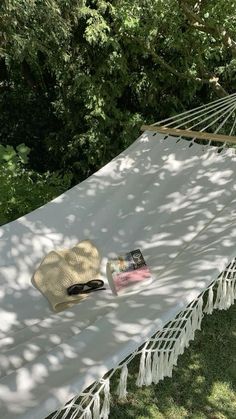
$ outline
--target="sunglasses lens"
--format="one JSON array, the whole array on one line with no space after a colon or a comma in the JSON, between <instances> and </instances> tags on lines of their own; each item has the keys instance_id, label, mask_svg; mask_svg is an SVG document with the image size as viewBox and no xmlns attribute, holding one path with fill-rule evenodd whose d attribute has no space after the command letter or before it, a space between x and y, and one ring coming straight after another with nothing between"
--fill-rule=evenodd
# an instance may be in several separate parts
<instances>
[{"instance_id":1,"label":"sunglasses lens","mask_svg":"<svg viewBox=\"0 0 236 419\"><path fill-rule=\"evenodd\" d=\"M98 288L104 285L104 282L103 281L98 279L95 279L90 281L86 284L90 287L93 288Z\"/></svg>"},{"instance_id":2,"label":"sunglasses lens","mask_svg":"<svg viewBox=\"0 0 236 419\"><path fill-rule=\"evenodd\" d=\"M67 289L67 290L68 295L74 295L79 294L82 290L83 292L84 286L85 285L80 284L76 284L71 286Z\"/></svg>"}]
</instances>

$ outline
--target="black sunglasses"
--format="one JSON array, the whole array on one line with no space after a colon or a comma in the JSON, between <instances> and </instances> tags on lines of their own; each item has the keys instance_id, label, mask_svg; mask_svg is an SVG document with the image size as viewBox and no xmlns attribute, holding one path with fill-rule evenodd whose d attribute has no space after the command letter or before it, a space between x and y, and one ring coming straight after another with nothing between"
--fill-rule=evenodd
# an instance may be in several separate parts
<instances>
[{"instance_id":1,"label":"black sunglasses","mask_svg":"<svg viewBox=\"0 0 236 419\"><path fill-rule=\"evenodd\" d=\"M68 295L75 295L83 293L89 293L95 291L101 290L105 290L105 288L100 288L104 286L104 281L103 281L99 279L94 279L89 281L86 283L81 283L75 284L67 288L67 291ZM85 287L89 287L89 288L84 290Z\"/></svg>"}]
</instances>

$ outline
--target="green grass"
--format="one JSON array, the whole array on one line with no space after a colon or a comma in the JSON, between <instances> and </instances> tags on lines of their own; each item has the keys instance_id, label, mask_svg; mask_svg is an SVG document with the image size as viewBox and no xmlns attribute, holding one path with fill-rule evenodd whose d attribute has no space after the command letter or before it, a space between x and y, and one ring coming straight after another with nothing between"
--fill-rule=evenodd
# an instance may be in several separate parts
<instances>
[{"instance_id":1,"label":"green grass","mask_svg":"<svg viewBox=\"0 0 236 419\"><path fill-rule=\"evenodd\" d=\"M212 315L205 316L202 323L202 330L196 333L195 339L190 346L178 360L178 365L174 369L172 378L166 378L157 385L152 385L148 387L137 388L135 384L138 368L138 361L134 360L129 368L128 389L127 401L113 401L111 410L110 419L127 418L144 419L181 419L185 418L200 419L236 419L236 304L226 311L215 311Z\"/></svg>"}]
</instances>

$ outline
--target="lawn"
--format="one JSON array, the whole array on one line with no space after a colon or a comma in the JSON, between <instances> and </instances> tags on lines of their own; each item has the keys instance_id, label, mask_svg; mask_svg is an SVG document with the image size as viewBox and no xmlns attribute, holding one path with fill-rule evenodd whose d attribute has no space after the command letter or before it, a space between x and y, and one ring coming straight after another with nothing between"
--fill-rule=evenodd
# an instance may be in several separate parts
<instances>
[{"instance_id":1,"label":"lawn","mask_svg":"<svg viewBox=\"0 0 236 419\"><path fill-rule=\"evenodd\" d=\"M172 378L166 378L157 385L152 385L148 387L137 388L135 384L138 368L138 361L133 361L129 368L128 389L127 401L113 401L111 410L110 419L129 418L142 419L146 418L155 419L180 419L184 418L201 419L236 419L236 314L236 304L226 311L216 311L211 315L206 315L202 323L202 330L197 332L194 340L178 360L178 365L174 369Z\"/></svg>"}]
</instances>

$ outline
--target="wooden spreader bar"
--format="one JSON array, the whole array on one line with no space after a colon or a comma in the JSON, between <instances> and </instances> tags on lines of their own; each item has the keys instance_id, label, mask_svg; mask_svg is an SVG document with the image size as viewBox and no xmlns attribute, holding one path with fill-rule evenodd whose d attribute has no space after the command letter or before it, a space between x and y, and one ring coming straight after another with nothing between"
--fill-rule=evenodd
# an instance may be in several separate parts
<instances>
[{"instance_id":1,"label":"wooden spreader bar","mask_svg":"<svg viewBox=\"0 0 236 419\"><path fill-rule=\"evenodd\" d=\"M167 127L163 126L153 125L144 125L141 127L141 131L152 131L177 136L193 138L216 141L224 143L225 142L236 144L236 136L230 136L224 135L205 132L203 132L181 129Z\"/></svg>"}]
</instances>

